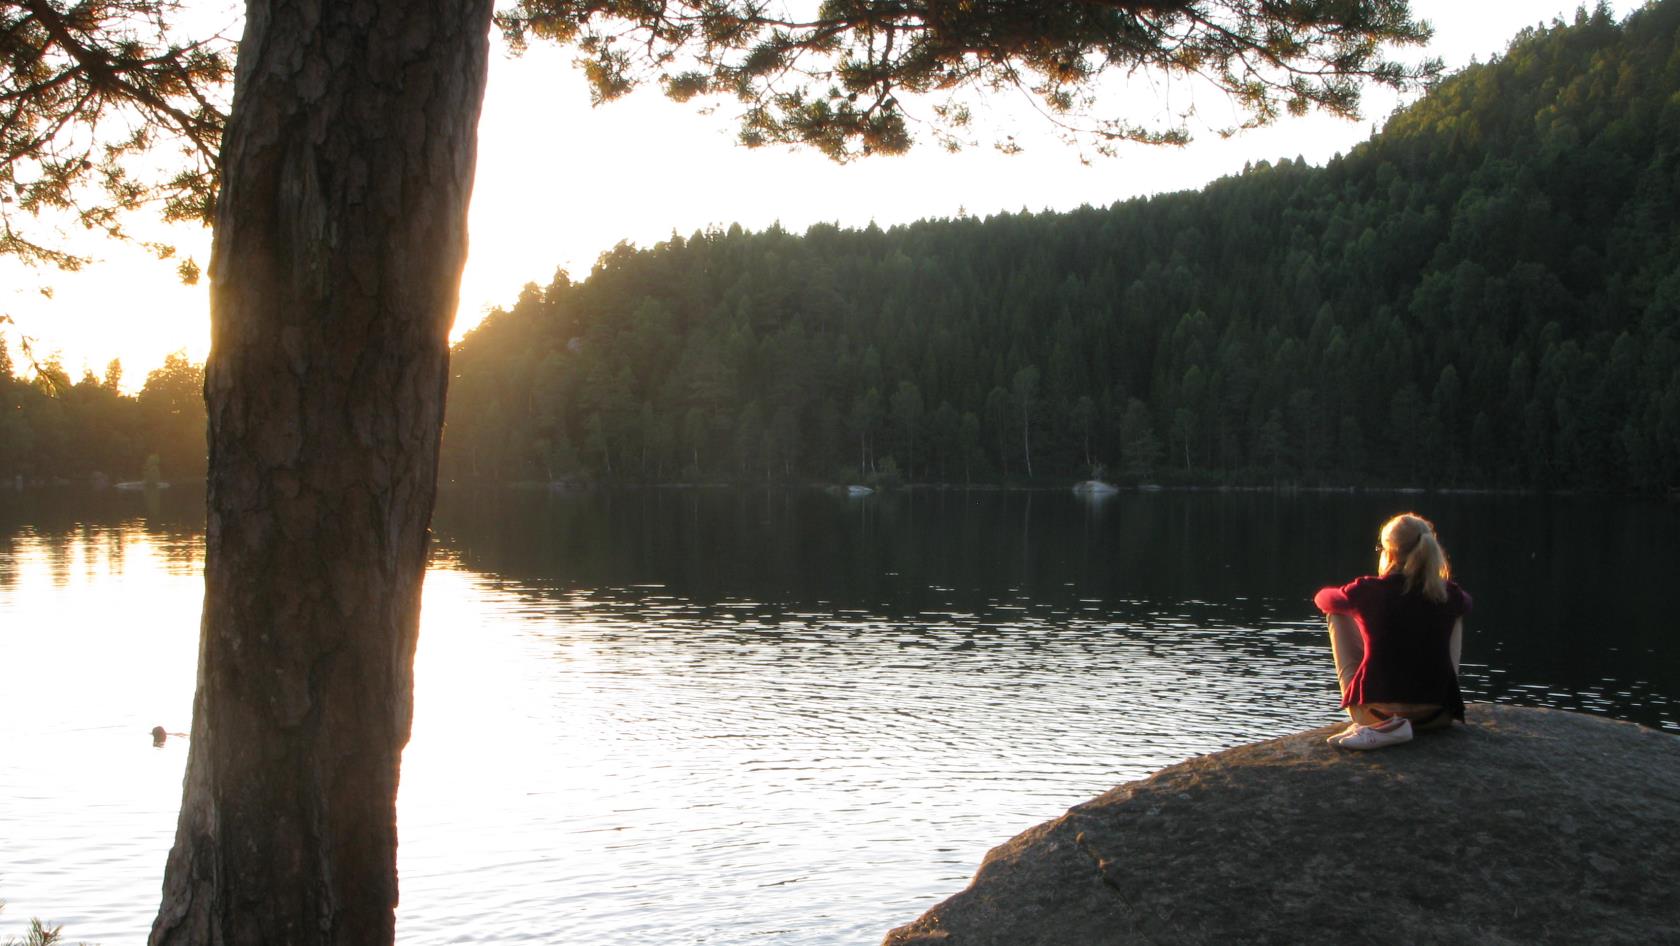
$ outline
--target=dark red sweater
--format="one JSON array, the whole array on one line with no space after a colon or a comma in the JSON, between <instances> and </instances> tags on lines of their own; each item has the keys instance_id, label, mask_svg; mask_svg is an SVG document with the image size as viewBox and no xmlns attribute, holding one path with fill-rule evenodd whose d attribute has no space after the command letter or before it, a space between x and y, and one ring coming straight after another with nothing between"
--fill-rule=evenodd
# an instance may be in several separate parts
<instances>
[{"instance_id":1,"label":"dark red sweater","mask_svg":"<svg viewBox=\"0 0 1680 946\"><path fill-rule=\"evenodd\" d=\"M1386 577L1364 576L1339 588L1329 586L1316 593L1315 604L1325 613L1351 614L1356 620L1364 642L1364 656L1344 694L1342 706L1380 702L1439 703L1461 721L1464 717L1464 704L1451 659L1449 644L1454 624L1471 610L1471 596L1452 582L1447 583L1447 601L1439 603L1428 600L1419 589L1404 592L1404 576L1395 571Z\"/></svg>"}]
</instances>

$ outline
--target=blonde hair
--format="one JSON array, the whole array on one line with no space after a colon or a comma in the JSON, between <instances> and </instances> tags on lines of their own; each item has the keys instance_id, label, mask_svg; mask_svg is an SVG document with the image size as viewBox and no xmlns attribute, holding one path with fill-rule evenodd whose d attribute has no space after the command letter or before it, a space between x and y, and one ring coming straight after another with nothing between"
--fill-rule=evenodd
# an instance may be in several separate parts
<instances>
[{"instance_id":1,"label":"blonde hair","mask_svg":"<svg viewBox=\"0 0 1680 946\"><path fill-rule=\"evenodd\" d=\"M1446 582L1451 575L1449 562L1430 521L1408 511L1386 521L1380 531L1381 549L1378 574L1386 576L1397 569L1405 576L1405 592L1419 588L1427 599L1438 603L1447 601Z\"/></svg>"}]
</instances>

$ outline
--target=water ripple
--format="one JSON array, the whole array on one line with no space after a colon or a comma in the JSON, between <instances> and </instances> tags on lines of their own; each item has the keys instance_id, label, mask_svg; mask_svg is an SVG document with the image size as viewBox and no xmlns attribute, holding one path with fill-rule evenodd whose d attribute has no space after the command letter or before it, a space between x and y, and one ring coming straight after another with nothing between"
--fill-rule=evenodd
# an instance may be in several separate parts
<instances>
[{"instance_id":1,"label":"water ripple","mask_svg":"<svg viewBox=\"0 0 1680 946\"><path fill-rule=\"evenodd\" d=\"M1090 594L1059 581L1049 594L1002 582L985 591L965 579L914 582L908 569L893 573L893 599L836 592L691 596L667 581L597 581L586 586L472 570L446 553L428 579L416 673L416 716L399 801L402 943L776 944L822 946L870 942L963 886L989 847L1104 790L1190 756L1335 721L1335 691L1321 626L1298 597ZM66 925L73 939L112 944L143 941L153 913L179 798L185 744L153 749L144 735L154 724L183 729L193 693L202 538L127 525L50 534L20 529L0 551L0 666L14 668L0 697L0 871L0 939L20 934L30 915ZM1596 671L1575 676L1535 669L1531 622L1500 621L1495 607L1463 670L1467 695L1631 717L1680 733L1680 695L1646 635L1632 634L1593 649Z\"/></svg>"}]
</instances>

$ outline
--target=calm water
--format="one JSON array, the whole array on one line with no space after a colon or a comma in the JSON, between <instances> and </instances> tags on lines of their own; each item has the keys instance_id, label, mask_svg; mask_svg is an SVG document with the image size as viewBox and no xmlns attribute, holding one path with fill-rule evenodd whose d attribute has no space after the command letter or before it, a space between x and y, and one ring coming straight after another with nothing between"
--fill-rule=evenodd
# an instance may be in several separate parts
<instances>
[{"instance_id":1,"label":"calm water","mask_svg":"<svg viewBox=\"0 0 1680 946\"><path fill-rule=\"evenodd\" d=\"M1583 500L1417 495L1128 494L1094 505L1060 493L913 493L848 500L819 493L649 490L571 495L501 493L446 496L437 516L439 550L427 586L417 673L417 711L400 800L401 943L867 944L964 885L988 848L1102 790L1192 755L1334 721L1334 688L1311 592L1367 570L1380 518L1412 505L1435 518L1476 605L1466 646L1466 688L1473 697L1583 709L1680 732L1680 657L1664 592L1680 564L1680 506ZM104 946L142 942L154 912L186 755L181 739L154 750L147 729L188 727L201 594L201 495L0 494L0 798L0 942L37 915Z\"/></svg>"}]
</instances>

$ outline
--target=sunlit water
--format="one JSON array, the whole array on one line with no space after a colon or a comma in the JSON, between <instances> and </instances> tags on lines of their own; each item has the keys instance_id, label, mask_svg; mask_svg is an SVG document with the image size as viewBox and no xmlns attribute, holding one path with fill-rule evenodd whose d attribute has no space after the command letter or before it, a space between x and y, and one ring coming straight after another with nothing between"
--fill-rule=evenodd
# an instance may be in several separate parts
<instances>
[{"instance_id":1,"label":"sunlit water","mask_svg":"<svg viewBox=\"0 0 1680 946\"><path fill-rule=\"evenodd\" d=\"M514 497L440 513L440 554L428 579L416 676L417 711L399 799L402 943L868 944L964 885L988 848L1098 792L1189 756L1334 721L1334 691L1305 573L1349 557L1324 551L1280 563L1243 546L1255 516L1293 516L1210 497L1149 498L1155 506L1087 508L1062 495L929 501L862 507L814 494L792 500L662 494L649 497ZM0 524L0 798L0 941L36 915L91 943L141 943L154 912L179 796L186 741L151 747L150 727L188 728L204 546L195 527L116 507L76 522L14 509ZM1465 677L1472 696L1587 709L1680 732L1674 653L1648 628L1611 609L1612 626L1541 632L1529 594L1481 592ZM1375 524L1365 503L1322 500L1327 520ZM1658 505L1629 515L1673 535L1674 509ZM1587 556L1614 559L1622 539L1577 536ZM1512 585L1515 575L1483 557L1483 582ZM1142 522L1148 565L1126 565ZM1634 537L1645 558L1673 553Z\"/></svg>"}]
</instances>

